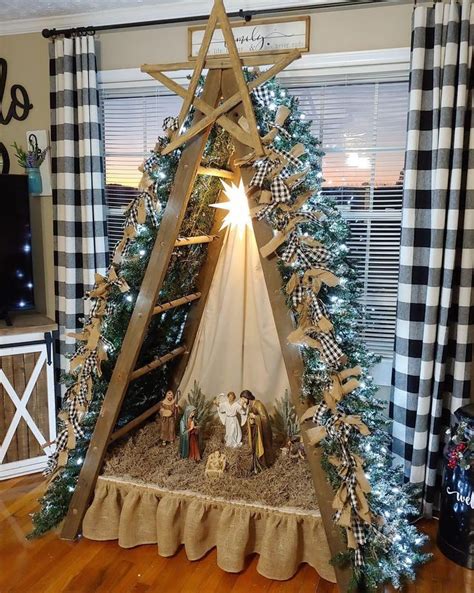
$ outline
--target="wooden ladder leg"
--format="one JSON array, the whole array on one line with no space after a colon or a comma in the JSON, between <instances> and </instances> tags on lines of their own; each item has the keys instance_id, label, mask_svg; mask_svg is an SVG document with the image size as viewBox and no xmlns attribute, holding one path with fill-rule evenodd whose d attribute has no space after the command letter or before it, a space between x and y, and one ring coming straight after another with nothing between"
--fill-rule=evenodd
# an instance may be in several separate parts
<instances>
[{"instance_id":1,"label":"wooden ladder leg","mask_svg":"<svg viewBox=\"0 0 474 593\"><path fill-rule=\"evenodd\" d=\"M83 518L89 504L111 435L116 423L128 386L131 374L135 367L142 343L154 309L170 260L204 151L210 129L210 126L187 143L182 153L175 177L175 181L163 216L135 306L102 406L64 523L61 534L62 539L73 540L80 531ZM216 69L208 74L203 91L202 99L211 105L216 105L220 95L222 71ZM203 116L197 112L192 123L197 123Z\"/></svg>"},{"instance_id":2,"label":"wooden ladder leg","mask_svg":"<svg viewBox=\"0 0 474 593\"><path fill-rule=\"evenodd\" d=\"M287 343L287 337L294 329L293 321L285 301L285 297L281 289L282 281L276 258L270 259L261 256L259 249L273 238L272 228L266 222L253 219L253 228L260 255L260 259L285 365L289 381L292 401L296 408L299 418L307 408L300 397L304 369L304 365L298 346ZM332 506L334 492L327 479L325 470L321 466L322 449L310 446L305 430L302 428L303 438L318 503L330 550L333 556L347 549L340 530L334 523L332 518L334 513ZM224 70L222 77L223 100L235 93L237 89L232 70ZM341 593L348 591L351 574L350 568L335 567L337 580ZM235 140L235 158L241 158L249 152L248 147ZM245 113L241 104L228 113L230 120L237 121ZM253 173L249 169L242 169L242 177L247 187ZM251 207L258 204L250 204Z\"/></svg>"}]
</instances>

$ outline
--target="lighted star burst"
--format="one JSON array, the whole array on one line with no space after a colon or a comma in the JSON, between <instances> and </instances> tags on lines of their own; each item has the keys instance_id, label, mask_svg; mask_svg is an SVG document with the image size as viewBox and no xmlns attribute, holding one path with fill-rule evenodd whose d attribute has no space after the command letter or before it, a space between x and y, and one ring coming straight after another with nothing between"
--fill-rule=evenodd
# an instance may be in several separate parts
<instances>
[{"instance_id":1,"label":"lighted star burst","mask_svg":"<svg viewBox=\"0 0 474 593\"><path fill-rule=\"evenodd\" d=\"M249 211L248 201L242 180L241 179L238 186L233 183L230 185L221 180L224 190L225 195L229 200L228 202L212 204L211 206L220 209L229 210L225 216L222 224L220 230L222 230L229 226L231 227L236 226L239 231L239 236L242 237L244 229L251 226L251 219Z\"/></svg>"}]
</instances>

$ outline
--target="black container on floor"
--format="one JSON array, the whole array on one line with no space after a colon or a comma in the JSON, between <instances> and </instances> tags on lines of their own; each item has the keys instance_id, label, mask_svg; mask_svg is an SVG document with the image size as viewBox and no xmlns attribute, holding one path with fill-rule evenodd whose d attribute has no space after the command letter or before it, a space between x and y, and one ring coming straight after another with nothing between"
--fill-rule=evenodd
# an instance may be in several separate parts
<instances>
[{"instance_id":1,"label":"black container on floor","mask_svg":"<svg viewBox=\"0 0 474 593\"><path fill-rule=\"evenodd\" d=\"M456 563L470 569L474 569L474 469L473 465L468 469L462 469L459 465L452 469L447 466L447 459L445 455L445 464L441 497L441 505L439 527L437 541L439 547L443 554ZM470 404L456 411L455 415L459 421L467 422L468 427L466 436L472 436L474 432L474 404Z\"/></svg>"}]
</instances>

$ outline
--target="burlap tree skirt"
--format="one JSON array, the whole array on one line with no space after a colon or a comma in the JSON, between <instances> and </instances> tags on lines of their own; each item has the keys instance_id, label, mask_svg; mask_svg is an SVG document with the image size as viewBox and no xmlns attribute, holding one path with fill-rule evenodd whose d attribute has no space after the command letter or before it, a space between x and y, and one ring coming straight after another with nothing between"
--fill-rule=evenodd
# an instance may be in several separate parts
<instances>
[{"instance_id":1,"label":"burlap tree skirt","mask_svg":"<svg viewBox=\"0 0 474 593\"><path fill-rule=\"evenodd\" d=\"M314 491L305 461L294 461L279 455L273 467L255 476L249 476L246 469L249 453L245 445L240 451L223 448L221 427L215 427L206 444L202 463L178 459L176 445L159 446L157 423L151 423L130 438L109 451L104 474L98 480L93 501L84 519L83 535L92 540L118 540L119 545L126 548L144 544L158 543L158 554L165 557L173 556L183 544L189 560L198 560L216 546L218 566L227 572L239 572L244 568L246 555L259 553L258 572L269 579L286 580L293 576L301 563L309 563L325 580L336 582L322 521L314 499ZM204 476L206 457L219 448L228 457L228 468L222 478L210 479Z\"/></svg>"}]
</instances>

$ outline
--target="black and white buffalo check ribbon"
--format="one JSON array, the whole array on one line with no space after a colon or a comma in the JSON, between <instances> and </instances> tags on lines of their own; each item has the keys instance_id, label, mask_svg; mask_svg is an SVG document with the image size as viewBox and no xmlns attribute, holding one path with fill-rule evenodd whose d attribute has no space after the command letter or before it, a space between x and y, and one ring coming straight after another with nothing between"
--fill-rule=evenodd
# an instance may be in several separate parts
<instances>
[{"instance_id":1,"label":"black and white buffalo check ribbon","mask_svg":"<svg viewBox=\"0 0 474 593\"><path fill-rule=\"evenodd\" d=\"M152 152L150 156L145 160L143 166L143 170L148 173L152 173L157 166L159 162L159 156L154 152Z\"/></svg>"},{"instance_id":2,"label":"black and white buffalo check ribbon","mask_svg":"<svg viewBox=\"0 0 474 593\"><path fill-rule=\"evenodd\" d=\"M362 552L359 546L363 546L366 542L366 530L363 522L358 515L359 503L357 495L357 463L349 448L349 440L351 432L355 428L350 424L345 421L345 416L339 412L331 413L328 417L329 408L325 402L321 401L318 405L313 418L313 422L319 426L323 426L326 430L327 436L338 443L342 454L342 463L337 467L337 472L347 490L348 497L347 501L351 508L351 530L358 547L355 550L355 565L360 567L363 563L363 557ZM334 520L337 524L343 513L343 509L339 509L334 516Z\"/></svg>"},{"instance_id":3,"label":"black and white buffalo check ribbon","mask_svg":"<svg viewBox=\"0 0 474 593\"><path fill-rule=\"evenodd\" d=\"M303 164L301 160L293 155L289 152L276 148L273 143L271 146L272 151L278 155L282 159L290 165L297 168L301 167Z\"/></svg>"},{"instance_id":4,"label":"black and white buffalo check ribbon","mask_svg":"<svg viewBox=\"0 0 474 593\"><path fill-rule=\"evenodd\" d=\"M271 203L265 206L258 212L256 217L258 220L267 219L269 216L279 204L291 202L291 192L281 175L278 175L272 182L270 186L271 196Z\"/></svg>"},{"instance_id":5,"label":"black and white buffalo check ribbon","mask_svg":"<svg viewBox=\"0 0 474 593\"><path fill-rule=\"evenodd\" d=\"M269 105L273 101L274 97L274 92L269 89L268 87L264 86L259 86L252 91L253 96L260 106L265 107Z\"/></svg>"},{"instance_id":6,"label":"black and white buffalo check ribbon","mask_svg":"<svg viewBox=\"0 0 474 593\"><path fill-rule=\"evenodd\" d=\"M299 263L307 268L310 268L315 266L322 267L329 261L330 255L326 248L322 246L314 247L309 246L302 242L298 233L295 231L292 232L285 248L280 257L286 263L290 264L295 259Z\"/></svg>"},{"instance_id":7,"label":"black and white buffalo check ribbon","mask_svg":"<svg viewBox=\"0 0 474 593\"><path fill-rule=\"evenodd\" d=\"M168 116L164 118L162 128L165 131L171 130L172 131L177 131L179 128L179 121L178 117Z\"/></svg>"},{"instance_id":8,"label":"black and white buffalo check ribbon","mask_svg":"<svg viewBox=\"0 0 474 593\"><path fill-rule=\"evenodd\" d=\"M147 192L142 191L136 196L127 208L125 214L125 219L123 225L124 228L131 226L137 228L140 223L140 209L144 206L146 214L151 218L152 224L157 228L159 223L155 199Z\"/></svg>"},{"instance_id":9,"label":"black and white buffalo check ribbon","mask_svg":"<svg viewBox=\"0 0 474 593\"><path fill-rule=\"evenodd\" d=\"M328 317L327 311L323 302L319 299L310 286L306 286L299 284L292 293L292 300L293 308L297 309L305 300L309 300L309 309L311 321L316 324L324 317Z\"/></svg>"},{"instance_id":10,"label":"black and white buffalo check ribbon","mask_svg":"<svg viewBox=\"0 0 474 593\"><path fill-rule=\"evenodd\" d=\"M335 340L331 332L327 333L323 332L316 332L314 335L315 339L319 341L321 345L320 354L324 361L331 367L335 367L340 359L343 355L343 352Z\"/></svg>"},{"instance_id":11,"label":"black and white buffalo check ribbon","mask_svg":"<svg viewBox=\"0 0 474 593\"><path fill-rule=\"evenodd\" d=\"M275 230L283 231L294 218L302 218L310 222L320 224L320 215L313 213L315 212L302 210L300 210L292 212L287 212L279 211L273 214L272 219L272 225L277 229Z\"/></svg>"},{"instance_id":12,"label":"black and white buffalo check ribbon","mask_svg":"<svg viewBox=\"0 0 474 593\"><path fill-rule=\"evenodd\" d=\"M276 166L274 162L268 158L258 160L253 164L253 168L255 168L256 172L253 176L249 184L250 187L257 187L261 188L267 176Z\"/></svg>"},{"instance_id":13,"label":"black and white buffalo check ribbon","mask_svg":"<svg viewBox=\"0 0 474 593\"><path fill-rule=\"evenodd\" d=\"M272 128L273 128L277 129L279 133L283 136L288 139L291 139L291 134L282 126L276 123L274 123L269 126Z\"/></svg>"},{"instance_id":14,"label":"black and white buffalo check ribbon","mask_svg":"<svg viewBox=\"0 0 474 593\"><path fill-rule=\"evenodd\" d=\"M46 467L43 473L44 477L53 474L58 464L58 460L60 452L67 450L68 436L68 429L64 428L59 434L56 439L54 452L49 455Z\"/></svg>"}]
</instances>

